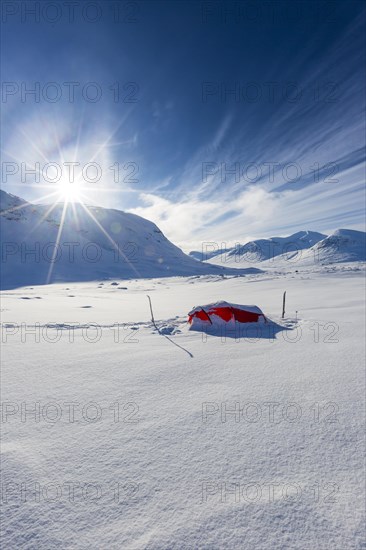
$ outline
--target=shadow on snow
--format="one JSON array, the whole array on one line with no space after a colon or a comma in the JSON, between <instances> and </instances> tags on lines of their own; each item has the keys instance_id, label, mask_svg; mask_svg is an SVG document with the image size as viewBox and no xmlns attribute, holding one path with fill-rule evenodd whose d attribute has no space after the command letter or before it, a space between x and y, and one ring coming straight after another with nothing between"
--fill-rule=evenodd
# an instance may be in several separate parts
<instances>
[{"instance_id":1,"label":"shadow on snow","mask_svg":"<svg viewBox=\"0 0 366 550\"><path fill-rule=\"evenodd\" d=\"M197 323L189 329L192 331L203 333L204 335L218 337L224 340L227 339L256 341L264 339L269 340L276 340L276 335L281 332L286 331L290 331L294 329L293 325L286 326L280 325L269 320L267 323L235 323L235 327L231 324L226 324L208 325L208 323Z\"/></svg>"}]
</instances>

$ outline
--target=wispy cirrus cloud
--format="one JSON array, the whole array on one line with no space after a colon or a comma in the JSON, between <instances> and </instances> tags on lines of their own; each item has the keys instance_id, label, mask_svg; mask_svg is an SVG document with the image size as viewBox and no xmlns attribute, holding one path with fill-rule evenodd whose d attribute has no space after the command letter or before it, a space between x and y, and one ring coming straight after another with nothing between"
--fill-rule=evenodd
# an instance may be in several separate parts
<instances>
[{"instance_id":1,"label":"wispy cirrus cloud","mask_svg":"<svg viewBox=\"0 0 366 550\"><path fill-rule=\"evenodd\" d=\"M290 233L303 228L326 231L341 226L362 228L363 216L360 206L364 200L364 110L363 73L365 50L362 39L364 12L362 5L334 2L331 14L323 17L307 3L299 5L307 17L292 17L284 10L279 19L269 17L263 4L263 18L255 21L218 21L205 24L199 21L189 5L166 5L163 11L148 9L138 25L125 26L123 32L109 20L79 28L78 35L72 35L72 28L61 24L51 29L31 26L5 27L11 57L3 62L5 79L17 82L48 78L63 86L64 82L77 80L79 92L87 81L94 81L104 90L100 101L89 103L81 98L73 103L21 102L19 94L10 97L3 110L3 152L31 164L43 157L55 161L71 158L83 163L96 159L103 167L102 189L93 198L102 205L138 213L158 224L170 239L188 248L203 240L245 241L248 237ZM30 199L37 198L37 189L13 185L5 189ZM40 56L51 34L55 44L54 57ZM189 41L180 37L177 20L189 23ZM29 48L26 54L16 40L17 31L25 33ZM126 81L136 91L134 103L125 103ZM208 82L213 92L206 101L202 97L202 84ZM117 164L123 169L117 182L110 167ZM65 41L65 33L79 45L77 58L73 57L74 41ZM135 168L133 177L127 177L132 164ZM159 25L160 33L153 33L154 23ZM116 88L123 94L116 98Z\"/></svg>"}]
</instances>

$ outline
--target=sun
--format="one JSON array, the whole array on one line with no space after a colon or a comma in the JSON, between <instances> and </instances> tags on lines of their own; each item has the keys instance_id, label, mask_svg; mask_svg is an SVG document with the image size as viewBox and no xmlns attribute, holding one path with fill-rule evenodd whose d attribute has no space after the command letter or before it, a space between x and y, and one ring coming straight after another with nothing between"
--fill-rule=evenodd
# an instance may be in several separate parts
<instances>
[{"instance_id":1,"label":"sun","mask_svg":"<svg viewBox=\"0 0 366 550\"><path fill-rule=\"evenodd\" d=\"M59 197L62 202L70 203L81 202L81 189L77 182L71 182L68 180L61 180L58 184L58 189Z\"/></svg>"}]
</instances>

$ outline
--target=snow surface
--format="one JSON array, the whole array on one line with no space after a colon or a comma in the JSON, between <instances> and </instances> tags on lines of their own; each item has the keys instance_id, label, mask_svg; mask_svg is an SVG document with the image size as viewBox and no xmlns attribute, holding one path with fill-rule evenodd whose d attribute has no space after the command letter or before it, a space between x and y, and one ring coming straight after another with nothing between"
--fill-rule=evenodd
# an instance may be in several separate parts
<instances>
[{"instance_id":1,"label":"snow surface","mask_svg":"<svg viewBox=\"0 0 366 550\"><path fill-rule=\"evenodd\" d=\"M364 266L350 263L326 268L278 271L241 277L203 276L104 281L19 288L2 292L3 493L3 549L122 549L141 550L245 549L358 550L364 547L364 339ZM236 303L256 303L277 327L275 334L245 334L239 338L205 335L188 331L187 314L194 304L224 300ZM151 296L159 334L151 322L147 294ZM283 290L287 291L286 318L280 319ZM40 409L39 423L31 412L38 402ZM241 415L230 414L239 402ZM70 413L70 402L74 402L74 422Z\"/></svg>"}]
</instances>

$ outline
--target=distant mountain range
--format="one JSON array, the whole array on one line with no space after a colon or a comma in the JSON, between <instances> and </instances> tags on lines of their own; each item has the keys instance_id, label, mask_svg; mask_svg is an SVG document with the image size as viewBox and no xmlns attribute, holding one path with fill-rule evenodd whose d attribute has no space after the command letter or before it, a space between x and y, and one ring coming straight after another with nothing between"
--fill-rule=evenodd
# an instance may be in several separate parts
<instances>
[{"instance_id":1,"label":"distant mountain range","mask_svg":"<svg viewBox=\"0 0 366 550\"><path fill-rule=\"evenodd\" d=\"M330 235L320 241L310 248L295 255L293 259L298 261L299 265L309 265L314 264L324 265L347 262L366 261L366 233L359 231L347 229L338 229ZM281 259L287 261L283 254Z\"/></svg>"},{"instance_id":2,"label":"distant mountain range","mask_svg":"<svg viewBox=\"0 0 366 550\"><path fill-rule=\"evenodd\" d=\"M220 250L214 245L206 254L191 252L189 256L168 240L154 223L136 215L113 209L78 204L70 205L65 209L62 203L51 206L33 204L0 190L1 268L1 289L57 282L97 280L115 278L126 279L215 274L222 275L255 273L268 267L298 265L329 264L342 262L365 261L365 233L341 228L329 236L310 231L301 231L290 236L256 240L241 246Z\"/></svg>"},{"instance_id":3,"label":"distant mountain range","mask_svg":"<svg viewBox=\"0 0 366 550\"><path fill-rule=\"evenodd\" d=\"M338 229L329 236L320 233L309 231L301 231L287 237L274 237L267 239L261 239L249 242L242 246L240 245L232 248L213 251L211 246L208 258L209 262L229 267L246 267L256 265L262 268L295 264L300 265L324 265L343 262L366 261L365 232L347 229ZM198 258L197 252L192 252L191 256ZM201 261L205 262L203 250Z\"/></svg>"},{"instance_id":4,"label":"distant mountain range","mask_svg":"<svg viewBox=\"0 0 366 550\"><path fill-rule=\"evenodd\" d=\"M215 243L208 243L203 245L203 251L193 251L189 252L189 256L199 261L208 261L212 258L220 256L226 254L234 249L231 248L218 248Z\"/></svg>"},{"instance_id":5,"label":"distant mountain range","mask_svg":"<svg viewBox=\"0 0 366 550\"><path fill-rule=\"evenodd\" d=\"M68 205L63 217L64 204L57 204L52 210L50 206L29 203L20 198L0 190L1 262L0 276L2 289L56 282L97 280L115 278L121 279L195 275L239 273L232 269L198 262L186 254L167 239L155 224L139 216L117 210L93 206L84 207L80 204ZM258 272L255 268L241 273Z\"/></svg>"},{"instance_id":6,"label":"distant mountain range","mask_svg":"<svg viewBox=\"0 0 366 550\"><path fill-rule=\"evenodd\" d=\"M254 262L259 262L264 261L287 252L301 250L309 248L327 236L318 232L306 231L301 231L287 237L272 237L268 239L260 239L249 242L243 245L237 245L234 247L217 249L209 242L202 252L194 251L190 252L189 255L201 261L207 261L215 258L217 259L222 258L224 262L233 263L231 262L240 263L241 261Z\"/></svg>"}]
</instances>

